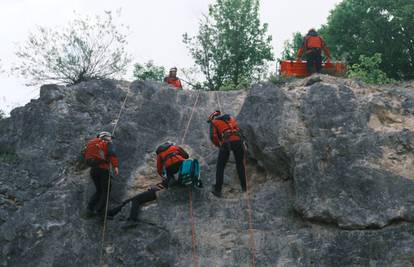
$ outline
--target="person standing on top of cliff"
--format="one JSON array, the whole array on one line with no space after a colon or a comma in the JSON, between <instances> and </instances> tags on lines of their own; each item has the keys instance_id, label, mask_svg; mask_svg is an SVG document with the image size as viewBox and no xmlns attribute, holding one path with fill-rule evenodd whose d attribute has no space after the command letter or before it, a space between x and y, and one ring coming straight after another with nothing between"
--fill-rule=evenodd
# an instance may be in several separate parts
<instances>
[{"instance_id":1,"label":"person standing on top of cliff","mask_svg":"<svg viewBox=\"0 0 414 267\"><path fill-rule=\"evenodd\" d=\"M318 34L315 29L310 29L308 33L304 38L302 45L298 52L297 61L300 62L303 54L305 52L307 63L307 69L310 74L313 73L313 67L316 66L316 72L320 74L322 67L322 49L327 58L327 62L330 62L330 52L324 41Z\"/></svg>"},{"instance_id":2,"label":"person standing on top of cliff","mask_svg":"<svg viewBox=\"0 0 414 267\"><path fill-rule=\"evenodd\" d=\"M221 115L221 111L214 111L209 117L208 122L210 125L210 138L213 144L219 148L219 152L216 169L216 183L212 192L216 197L222 197L222 192L221 194L224 176L224 170L230 155L230 151L233 151L235 158L237 171L241 186L242 191L246 192L245 158L246 149L242 137L240 129L235 118L227 114Z\"/></svg>"},{"instance_id":3,"label":"person standing on top of cliff","mask_svg":"<svg viewBox=\"0 0 414 267\"><path fill-rule=\"evenodd\" d=\"M103 214L106 208L108 193L108 187L110 176L110 166L114 167L114 173L116 176L120 173L118 167L119 163L112 140L112 135L108 132L101 132L94 138L88 141L82 154L85 160L87 165L91 167L90 172L91 179L92 179L96 189L96 191L88 203L87 209L90 214Z\"/></svg>"},{"instance_id":4,"label":"person standing on top of cliff","mask_svg":"<svg viewBox=\"0 0 414 267\"><path fill-rule=\"evenodd\" d=\"M172 67L169 72L169 76L168 76L164 78L164 82L172 86L176 89L179 90L183 89L182 86L181 80L177 77L177 69L176 67Z\"/></svg>"},{"instance_id":5,"label":"person standing on top of cliff","mask_svg":"<svg viewBox=\"0 0 414 267\"><path fill-rule=\"evenodd\" d=\"M141 193L134 197L126 201L118 207L112 209L108 212L108 216L112 217L121 211L123 206L132 201L131 211L128 220L134 222L138 221L138 216L141 205L154 200L157 198L156 192L166 189L172 186L179 185L179 181L176 175L179 171L182 164L185 160L189 158L189 154L181 147L171 142L165 142L156 148L157 160L157 173L163 178L162 182L150 187L146 192Z\"/></svg>"}]
</instances>

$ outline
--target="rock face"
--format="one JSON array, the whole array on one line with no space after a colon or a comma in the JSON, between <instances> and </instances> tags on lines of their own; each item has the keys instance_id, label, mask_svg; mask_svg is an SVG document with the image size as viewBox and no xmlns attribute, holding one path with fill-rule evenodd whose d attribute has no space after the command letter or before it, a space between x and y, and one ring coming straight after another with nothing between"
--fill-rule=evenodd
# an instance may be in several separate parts
<instances>
[{"instance_id":1,"label":"rock face","mask_svg":"<svg viewBox=\"0 0 414 267\"><path fill-rule=\"evenodd\" d=\"M237 115L249 146L248 176L251 186L251 206L257 266L414 266L414 153L414 87L410 83L378 88L364 86L353 81L321 76L315 84L311 79L294 82L281 88L269 84L256 86L247 92L212 92L176 91L158 83L134 82L93 81L68 88L54 85L42 86L39 99L13 111L10 118L0 121L0 266L100 266L102 247L104 263L110 266L192 266L194 256L201 266L250 266L252 259L252 245L249 239L247 199L241 193L232 160L226 170L224 199L217 199L209 193L215 177L216 149L209 143L207 117L213 110L221 108L226 112ZM102 245L102 222L97 218L90 219L84 216L86 204L93 191L87 168L79 164L79 153L86 140L102 130L112 130L127 92L129 97L117 125L115 142L121 163L121 175L114 180L111 203L115 205L160 180L155 173L154 150L158 143L168 140L183 144L192 156L200 160L205 189L192 191L193 219L195 223L196 253L192 254L192 239L189 206L189 189L175 188L162 192L157 201L143 208L140 222L136 228L121 228L129 210L128 206L115 220L108 222L105 241Z\"/></svg>"}]
</instances>

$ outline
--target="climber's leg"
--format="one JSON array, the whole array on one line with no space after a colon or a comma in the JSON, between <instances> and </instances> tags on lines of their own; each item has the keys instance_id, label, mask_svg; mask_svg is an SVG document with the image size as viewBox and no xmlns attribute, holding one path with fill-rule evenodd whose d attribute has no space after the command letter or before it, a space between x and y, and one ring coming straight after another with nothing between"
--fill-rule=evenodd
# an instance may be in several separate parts
<instances>
[{"instance_id":1,"label":"climber's leg","mask_svg":"<svg viewBox=\"0 0 414 267\"><path fill-rule=\"evenodd\" d=\"M128 220L137 221L140 209L140 208L143 204L151 201L156 200L156 192L160 190L152 189L151 189L147 191L139 194L132 199L132 204L130 214Z\"/></svg>"},{"instance_id":2,"label":"climber's leg","mask_svg":"<svg viewBox=\"0 0 414 267\"><path fill-rule=\"evenodd\" d=\"M242 190L244 193L246 190L246 185L245 164L245 150L244 145L242 141L236 141L231 143L231 145L234 155L235 158L237 171L239 178Z\"/></svg>"},{"instance_id":3,"label":"climber's leg","mask_svg":"<svg viewBox=\"0 0 414 267\"><path fill-rule=\"evenodd\" d=\"M182 162L179 162L175 164L166 169L167 179L167 181L166 182L168 187L170 187L178 184L178 179L177 181L175 175L178 173L181 166Z\"/></svg>"},{"instance_id":4,"label":"climber's leg","mask_svg":"<svg viewBox=\"0 0 414 267\"><path fill-rule=\"evenodd\" d=\"M219 152L217 163L216 172L216 182L215 186L214 191L216 191L212 193L216 193L221 194L222 187L224 178L224 170L226 165L229 158L230 152L228 145L224 145L220 147Z\"/></svg>"},{"instance_id":5,"label":"climber's leg","mask_svg":"<svg viewBox=\"0 0 414 267\"><path fill-rule=\"evenodd\" d=\"M98 174L100 181L100 188L101 186L99 198L96 209L98 213L104 213L105 211L106 206L108 198L108 192L109 174L109 170L98 169Z\"/></svg>"},{"instance_id":6,"label":"climber's leg","mask_svg":"<svg viewBox=\"0 0 414 267\"><path fill-rule=\"evenodd\" d=\"M98 203L99 199L102 194L102 190L101 181L99 173L99 169L95 168L91 168L90 172L90 176L94 184L95 188L95 192L90 199L88 205L88 211L92 213L96 212L96 206Z\"/></svg>"},{"instance_id":7,"label":"climber's leg","mask_svg":"<svg viewBox=\"0 0 414 267\"><path fill-rule=\"evenodd\" d=\"M315 59L316 71L317 73L321 73L322 67L322 56L321 51L318 51L315 55Z\"/></svg>"}]
</instances>

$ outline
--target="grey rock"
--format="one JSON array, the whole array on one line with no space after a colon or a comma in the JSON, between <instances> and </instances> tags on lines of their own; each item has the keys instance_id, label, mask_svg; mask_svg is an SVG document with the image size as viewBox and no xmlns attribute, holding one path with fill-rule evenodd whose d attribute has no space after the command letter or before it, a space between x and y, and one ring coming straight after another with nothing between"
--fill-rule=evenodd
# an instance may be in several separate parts
<instances>
[{"instance_id":1,"label":"grey rock","mask_svg":"<svg viewBox=\"0 0 414 267\"><path fill-rule=\"evenodd\" d=\"M223 198L217 199L209 192L214 181L216 150L209 142L207 116L222 105L225 112L237 115L249 145L248 176L251 186L251 201L257 266L414 266L413 187L413 160L414 94L409 84L372 88L347 80L319 76L316 80L298 81L280 88L268 84L258 85L247 92L218 92L176 91L162 84L146 82L93 81L70 87L48 85L41 88L40 98L12 112L11 117L0 121L0 266L96 266L101 264L101 249L104 248L104 262L111 266L191 266L194 256L198 257L200 266L249 266L252 260L248 218L248 199L241 192L234 165L230 160L226 170ZM184 145L201 163L205 189L192 191L193 217L195 224L196 254L192 255L192 238L189 211L189 188L175 188L162 192L157 201L144 207L136 227L122 227L129 211L127 206L118 217L108 222L104 245L102 246L102 220L84 217L86 204L93 191L87 168L79 163L79 154L86 140L102 130L112 130L124 99L129 91L128 101L117 125L115 143L120 159L120 176L113 180L112 206L160 181L155 171L154 150L159 143L170 140L180 143L185 133ZM188 125L196 98L197 102L192 120Z\"/></svg>"}]
</instances>

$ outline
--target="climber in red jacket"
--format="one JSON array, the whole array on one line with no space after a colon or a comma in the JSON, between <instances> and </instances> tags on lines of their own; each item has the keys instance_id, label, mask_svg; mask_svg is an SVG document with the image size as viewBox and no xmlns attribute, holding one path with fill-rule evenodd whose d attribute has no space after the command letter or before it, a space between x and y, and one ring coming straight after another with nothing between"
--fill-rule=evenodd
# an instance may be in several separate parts
<instances>
[{"instance_id":1,"label":"climber in red jacket","mask_svg":"<svg viewBox=\"0 0 414 267\"><path fill-rule=\"evenodd\" d=\"M178 68L174 67L170 69L169 76L168 76L164 78L164 82L170 85L176 89L178 90L183 89L182 86L181 80L177 77L177 69Z\"/></svg>"},{"instance_id":2,"label":"climber in red jacket","mask_svg":"<svg viewBox=\"0 0 414 267\"><path fill-rule=\"evenodd\" d=\"M118 165L119 166L118 160L112 141L112 135L108 132L101 132L94 138L87 143L83 152L83 156L88 166L91 166L90 173L91 179L93 180L96 190L95 194L91 197L87 208L89 213L94 214L103 214L105 210L108 191L108 186L110 174L110 164L114 169L114 174L119 175Z\"/></svg>"},{"instance_id":3,"label":"climber in red jacket","mask_svg":"<svg viewBox=\"0 0 414 267\"><path fill-rule=\"evenodd\" d=\"M188 153L182 148L171 142L162 143L156 150L157 158L157 173L164 179L159 183L149 187L147 191L140 193L132 198L125 201L120 205L112 209L108 212L108 216L111 218L121 211L122 209L127 203L132 202L130 214L128 221L133 222L138 220L140 208L145 203L156 200L157 196L157 192L179 184L179 183L175 176L179 171L183 161L189 158Z\"/></svg>"},{"instance_id":4,"label":"climber in red jacket","mask_svg":"<svg viewBox=\"0 0 414 267\"><path fill-rule=\"evenodd\" d=\"M316 67L316 72L320 74L322 67L322 50L323 50L328 62L330 61L330 52L324 41L318 34L315 29L311 29L305 37L303 41L302 47L298 50L297 61L300 62L303 54L305 52L307 63L307 69L309 73L313 73L313 68L315 64Z\"/></svg>"},{"instance_id":5,"label":"climber in red jacket","mask_svg":"<svg viewBox=\"0 0 414 267\"><path fill-rule=\"evenodd\" d=\"M188 154L182 147L178 146L171 142L166 142L158 147L156 151L157 157L157 171L160 176L165 178L168 186L175 184L176 180L175 179L175 174L178 172L183 161L189 158Z\"/></svg>"},{"instance_id":6,"label":"climber in red jacket","mask_svg":"<svg viewBox=\"0 0 414 267\"><path fill-rule=\"evenodd\" d=\"M219 148L219 154L216 169L216 183L212 192L215 196L219 197L223 196L221 192L223 183L224 171L226 165L230 155L230 152L233 151L236 162L236 167L243 193L246 191L246 180L244 160L245 160L245 147L240 129L235 118L227 114L221 115L221 111L215 111L209 116L208 123L210 123L210 138L213 144Z\"/></svg>"}]
</instances>

